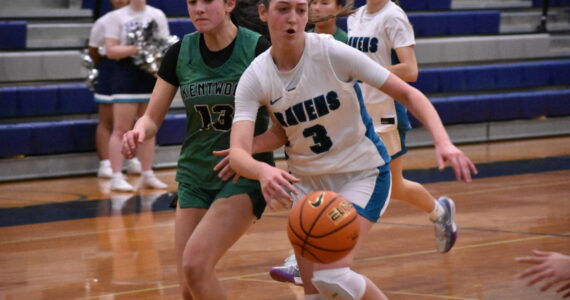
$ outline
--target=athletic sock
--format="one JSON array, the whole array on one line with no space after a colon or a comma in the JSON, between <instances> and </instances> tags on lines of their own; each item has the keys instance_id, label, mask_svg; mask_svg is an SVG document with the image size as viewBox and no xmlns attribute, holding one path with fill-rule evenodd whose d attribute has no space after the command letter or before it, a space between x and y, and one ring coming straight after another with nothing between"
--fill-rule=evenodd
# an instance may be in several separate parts
<instances>
[{"instance_id":1,"label":"athletic sock","mask_svg":"<svg viewBox=\"0 0 570 300\"><path fill-rule=\"evenodd\" d=\"M429 213L429 217L431 221L435 221L445 214L445 212L443 207L436 201L435 202L435 206L433 211Z\"/></svg>"}]
</instances>

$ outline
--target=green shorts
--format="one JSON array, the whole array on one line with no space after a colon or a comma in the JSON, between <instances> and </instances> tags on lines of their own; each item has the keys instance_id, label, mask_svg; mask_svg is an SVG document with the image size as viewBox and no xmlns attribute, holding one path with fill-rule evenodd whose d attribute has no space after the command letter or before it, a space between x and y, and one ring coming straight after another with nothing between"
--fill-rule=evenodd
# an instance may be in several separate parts
<instances>
[{"instance_id":1,"label":"green shorts","mask_svg":"<svg viewBox=\"0 0 570 300\"><path fill-rule=\"evenodd\" d=\"M180 208L203 208L208 209L217 198L227 198L239 194L247 194L252 202L253 208L253 213L259 220L265 208L266 203L262 194L259 182L249 179L241 178L236 185L230 180L220 189L205 189L193 184L179 182L178 191L178 201Z\"/></svg>"}]
</instances>

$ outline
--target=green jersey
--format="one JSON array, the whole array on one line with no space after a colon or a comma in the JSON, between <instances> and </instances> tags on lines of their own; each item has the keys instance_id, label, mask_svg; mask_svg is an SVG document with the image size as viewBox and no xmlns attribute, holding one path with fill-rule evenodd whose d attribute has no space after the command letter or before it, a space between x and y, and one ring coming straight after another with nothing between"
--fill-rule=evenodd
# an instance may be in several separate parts
<instances>
[{"instance_id":1,"label":"green jersey","mask_svg":"<svg viewBox=\"0 0 570 300\"><path fill-rule=\"evenodd\" d=\"M236 88L241 75L255 57L255 50L260 35L244 28L238 27L238 32L233 50L229 59L219 67L213 68L206 64L200 52L200 32L195 32L184 36L181 44L176 67L176 71L180 86L180 92L185 106L187 118L187 135L183 143L179 159L176 180L200 186L207 189L219 189L224 183L212 169L222 158L213 155L211 151L229 149L230 131L234 114L234 97ZM256 122L255 135L260 134L268 128L269 118L265 108L259 110ZM258 160L273 163L272 153L264 153L253 156Z\"/></svg>"},{"instance_id":2,"label":"green jersey","mask_svg":"<svg viewBox=\"0 0 570 300\"><path fill-rule=\"evenodd\" d=\"M334 35L333 36L336 40L342 42L346 44L348 41L348 36L346 32L340 28L337 27L337 29ZM307 32L314 32L314 28L307 30Z\"/></svg>"}]
</instances>

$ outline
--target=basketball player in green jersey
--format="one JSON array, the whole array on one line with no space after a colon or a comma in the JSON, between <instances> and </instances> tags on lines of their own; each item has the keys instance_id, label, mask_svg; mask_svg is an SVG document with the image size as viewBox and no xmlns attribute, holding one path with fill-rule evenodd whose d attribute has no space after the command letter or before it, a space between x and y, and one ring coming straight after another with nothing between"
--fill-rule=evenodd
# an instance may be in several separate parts
<instances>
[{"instance_id":1,"label":"basketball player in green jersey","mask_svg":"<svg viewBox=\"0 0 570 300\"><path fill-rule=\"evenodd\" d=\"M212 169L222 158L211 155L213 151L229 148L229 139L234 110L234 93L241 74L255 57L270 46L269 42L258 34L235 25L230 19L230 14L235 5L235 0L188 0L188 11L197 32L187 35L178 43L172 46L163 59L150 103L143 117L138 120L133 129L123 136L123 154L128 157L134 156L138 143L155 136L179 86L187 115L187 136L182 146L176 178L179 184L175 224L175 247L183 299L227 299L226 294L215 273L215 266L222 256L261 215L266 205L258 181L242 178L236 182L224 180ZM260 110L257 115L256 130L258 134L266 129L269 119L266 111ZM261 153L256 159L273 164L272 153Z\"/></svg>"},{"instance_id":2,"label":"basketball player in green jersey","mask_svg":"<svg viewBox=\"0 0 570 300\"><path fill-rule=\"evenodd\" d=\"M317 20L321 20L314 23L314 27L307 32L330 34L337 40L344 43L348 43L348 37L347 32L337 26L337 17L342 17L351 13L351 10L346 10L343 6L342 0L314 0L310 2L310 10L311 18Z\"/></svg>"}]
</instances>

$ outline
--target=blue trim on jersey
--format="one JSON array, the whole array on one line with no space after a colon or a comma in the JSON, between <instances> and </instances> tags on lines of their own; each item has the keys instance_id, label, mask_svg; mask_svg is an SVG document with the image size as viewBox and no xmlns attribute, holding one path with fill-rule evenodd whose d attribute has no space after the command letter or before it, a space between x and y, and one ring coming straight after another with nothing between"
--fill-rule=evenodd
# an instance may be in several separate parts
<instances>
[{"instance_id":1,"label":"blue trim on jersey","mask_svg":"<svg viewBox=\"0 0 570 300\"><path fill-rule=\"evenodd\" d=\"M354 203L354 207L358 214L372 222L377 222L378 220L384 212L388 204L390 199L392 179L389 164L387 164L382 166L378 167L379 173L376 179L376 183L367 205L363 208L355 204Z\"/></svg>"},{"instance_id":2,"label":"blue trim on jersey","mask_svg":"<svg viewBox=\"0 0 570 300\"><path fill-rule=\"evenodd\" d=\"M361 90L359 84L355 81L354 88L360 107L361 118L366 128L366 137L370 139L376 146L379 153L387 165L390 161L390 157L384 144L382 140L378 136L375 130L373 122L366 109L363 98Z\"/></svg>"},{"instance_id":3,"label":"blue trim on jersey","mask_svg":"<svg viewBox=\"0 0 570 300\"><path fill-rule=\"evenodd\" d=\"M115 98L113 101L113 103L142 103L149 102L150 99L148 98L129 98L119 99Z\"/></svg>"}]
</instances>

